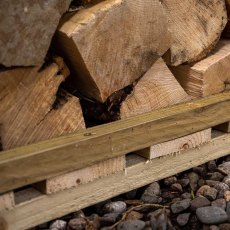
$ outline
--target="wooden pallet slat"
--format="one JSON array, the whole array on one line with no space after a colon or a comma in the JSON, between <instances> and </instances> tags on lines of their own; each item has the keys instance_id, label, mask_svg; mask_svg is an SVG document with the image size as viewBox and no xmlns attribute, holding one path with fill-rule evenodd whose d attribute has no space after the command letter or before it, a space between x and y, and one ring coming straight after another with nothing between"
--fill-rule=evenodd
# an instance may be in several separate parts
<instances>
[{"instance_id":1,"label":"wooden pallet slat","mask_svg":"<svg viewBox=\"0 0 230 230\"><path fill-rule=\"evenodd\" d=\"M79 187L63 191L49 195L42 195L31 200L28 202L21 203L13 209L9 211L0 211L0 227L1 225L1 221L5 224L5 228L2 230L23 230L65 215L69 213L73 212L107 199L153 182L167 177L215 159L228 155L230 152L229 148L230 144L230 134L216 135L212 140L212 141L201 146L199 148L189 149L178 155L170 155L149 161L142 157L135 154L127 155L126 171L111 175L80 186Z\"/></svg>"},{"instance_id":2,"label":"wooden pallet slat","mask_svg":"<svg viewBox=\"0 0 230 230\"><path fill-rule=\"evenodd\" d=\"M110 124L103 125L51 140L38 143L3 152L0 156L0 172L1 176L0 185L0 192L5 192L22 186L40 181L75 170L86 167L104 160L123 155L130 152L134 151L177 138L221 124L230 120L230 92L224 92L224 93L191 102L184 104L174 106L121 121L114 122Z\"/></svg>"}]
</instances>

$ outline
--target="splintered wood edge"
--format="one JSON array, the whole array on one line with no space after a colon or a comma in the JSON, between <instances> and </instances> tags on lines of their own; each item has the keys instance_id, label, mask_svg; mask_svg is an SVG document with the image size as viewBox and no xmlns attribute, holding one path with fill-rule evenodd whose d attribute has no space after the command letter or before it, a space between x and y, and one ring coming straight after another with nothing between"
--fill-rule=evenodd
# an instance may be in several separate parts
<instances>
[{"instance_id":1,"label":"splintered wood edge","mask_svg":"<svg viewBox=\"0 0 230 230\"><path fill-rule=\"evenodd\" d=\"M177 155L170 155L148 161L140 156L134 154L127 157L127 168L125 172L121 172L117 174L111 175L73 189L66 190L55 194L41 196L39 200L35 199L27 203L16 206L14 210L0 212L0 220L5 223L6 226L4 230L19 230L26 229L65 215L110 198L153 182L176 174L212 160L228 155L230 152L229 148L230 144L230 134L225 134L215 138L210 142L199 147L185 151L181 154Z\"/></svg>"},{"instance_id":2,"label":"splintered wood edge","mask_svg":"<svg viewBox=\"0 0 230 230\"><path fill-rule=\"evenodd\" d=\"M37 182L75 170L86 167L104 160L119 156L160 143L177 138L212 127L219 124L229 121L230 107L230 92L224 92L224 93L197 100L187 103L178 105L141 115L104 125L91 128L58 138L3 152L0 155L0 172L1 176L0 185L0 192L6 192L19 187Z\"/></svg>"}]
</instances>

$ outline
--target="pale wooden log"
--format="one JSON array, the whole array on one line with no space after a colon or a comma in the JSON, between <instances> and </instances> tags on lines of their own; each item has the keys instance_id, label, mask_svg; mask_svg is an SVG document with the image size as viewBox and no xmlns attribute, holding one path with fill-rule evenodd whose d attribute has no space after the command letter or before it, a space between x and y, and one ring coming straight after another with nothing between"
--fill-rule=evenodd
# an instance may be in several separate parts
<instances>
[{"instance_id":1,"label":"pale wooden log","mask_svg":"<svg viewBox=\"0 0 230 230\"><path fill-rule=\"evenodd\" d=\"M4 81L12 81L12 84L8 86L8 90L6 96L2 98L1 108L3 112L0 116L0 122L2 125L2 141L3 149L7 149L32 143L39 141L48 139L70 133L85 127L80 104L77 98L70 95L66 97L66 101L58 108L54 108L53 106L56 99L56 94L60 84L68 74L68 71L63 66L53 63L41 72L37 72L37 68L26 69L22 70L22 73L26 73L20 81L17 74L21 74L20 70L13 70L12 75L10 70L0 75L0 85L5 84ZM4 78L9 74L9 79ZM8 102L8 94L9 98L10 104ZM14 76L17 79L14 81Z\"/></svg>"},{"instance_id":2,"label":"pale wooden log","mask_svg":"<svg viewBox=\"0 0 230 230\"><path fill-rule=\"evenodd\" d=\"M142 77L134 88L133 92L127 98L122 104L120 112L121 119L129 117L169 106L175 104L188 101L191 99L176 80L161 58L156 61L148 72ZM155 158L161 156L181 151L187 148L192 148L197 146L210 140L211 138L211 129L206 130L183 137L171 141L158 144L140 151L137 153L149 159Z\"/></svg>"},{"instance_id":3,"label":"pale wooden log","mask_svg":"<svg viewBox=\"0 0 230 230\"><path fill-rule=\"evenodd\" d=\"M197 98L207 96L221 92L225 90L225 86L230 83L230 40L220 40L220 41L215 49L209 56L202 60L194 64L187 65L183 65L176 67L170 67L170 68L174 75L188 94L192 96L193 98Z\"/></svg>"},{"instance_id":4,"label":"pale wooden log","mask_svg":"<svg viewBox=\"0 0 230 230\"><path fill-rule=\"evenodd\" d=\"M106 0L90 8L81 10L71 17L67 17L58 31L56 38L56 44L61 50L76 77L76 88L89 97L96 99L103 102L114 92L130 84L135 80L142 76L151 66L156 57L160 56L166 52L170 46L170 39L167 27L167 21L164 9L159 0Z\"/></svg>"},{"instance_id":5,"label":"pale wooden log","mask_svg":"<svg viewBox=\"0 0 230 230\"><path fill-rule=\"evenodd\" d=\"M0 195L0 211L7 210L8 210L12 209L15 205L14 196L13 192L7 192L9 193L1 194Z\"/></svg>"},{"instance_id":6,"label":"pale wooden log","mask_svg":"<svg viewBox=\"0 0 230 230\"><path fill-rule=\"evenodd\" d=\"M6 66L21 66L42 65L50 44L52 38L62 15L68 8L71 0L55 0L49 1L43 0L37 1L19 0L21 1L9 0L7 1L0 1L0 41L0 63Z\"/></svg>"},{"instance_id":7,"label":"pale wooden log","mask_svg":"<svg viewBox=\"0 0 230 230\"><path fill-rule=\"evenodd\" d=\"M214 47L218 41L225 26L227 22L227 15L225 5L225 0L214 0L210 1L204 0L188 0L184 1L176 0L162 0L162 2L165 7L168 14L169 20L169 28L171 32L172 40L172 45L168 54L166 58L167 62L173 65L178 65L185 62L191 62L199 60L207 55Z\"/></svg>"},{"instance_id":8,"label":"pale wooden log","mask_svg":"<svg viewBox=\"0 0 230 230\"><path fill-rule=\"evenodd\" d=\"M88 183L100 178L116 173L120 172L125 170L125 156L120 156L122 157L118 157L107 160L79 170L75 171L59 176L49 179L48 178L45 182L37 183L36 188L46 194L50 194L58 192L63 190L72 188L77 187L80 185Z\"/></svg>"}]
</instances>

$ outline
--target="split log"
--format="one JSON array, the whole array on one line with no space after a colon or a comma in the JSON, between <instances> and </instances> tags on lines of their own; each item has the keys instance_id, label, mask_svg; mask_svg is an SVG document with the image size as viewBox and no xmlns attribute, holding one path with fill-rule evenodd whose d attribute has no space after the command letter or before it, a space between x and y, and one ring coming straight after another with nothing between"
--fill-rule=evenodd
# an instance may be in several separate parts
<instances>
[{"instance_id":1,"label":"split log","mask_svg":"<svg viewBox=\"0 0 230 230\"><path fill-rule=\"evenodd\" d=\"M229 67L230 59L230 40L221 40L218 44L213 53L206 58L192 65L183 65L175 67L171 67L171 70L187 93L194 98L198 98L211 95L222 92L225 90L229 90L228 86L230 82L230 65ZM226 132L230 132L230 127L229 123L227 123L216 127L220 130Z\"/></svg>"},{"instance_id":2,"label":"split log","mask_svg":"<svg viewBox=\"0 0 230 230\"><path fill-rule=\"evenodd\" d=\"M166 58L167 62L174 66L187 62L193 62L199 60L207 55L215 46L218 41L225 26L227 22L227 15L225 5L225 0L188 0L184 1L176 0L162 0L162 2L165 7L168 14L169 20L169 28L171 32L172 40L172 45L168 54Z\"/></svg>"},{"instance_id":3,"label":"split log","mask_svg":"<svg viewBox=\"0 0 230 230\"><path fill-rule=\"evenodd\" d=\"M21 0L19 1L9 0L7 1L0 1L0 19L1 17L0 26L0 63L6 66L27 66L36 65L41 66L43 62L52 38L62 15L68 8L71 0L66 0L58 1L60 0L45 1L47 0L33 1Z\"/></svg>"},{"instance_id":4,"label":"split log","mask_svg":"<svg viewBox=\"0 0 230 230\"><path fill-rule=\"evenodd\" d=\"M0 73L0 89L5 87L7 88L1 91L1 106L0 123L2 126L2 144L4 150L56 137L61 135L66 134L85 127L81 109L78 99L70 95L66 96L65 101L61 102L60 108L55 108L56 94L60 83L65 79L68 74L68 70L61 64L53 63L40 73L37 68L22 68L11 70L7 70Z\"/></svg>"},{"instance_id":5,"label":"split log","mask_svg":"<svg viewBox=\"0 0 230 230\"><path fill-rule=\"evenodd\" d=\"M133 92L126 99L122 104L120 112L121 119L152 111L155 110L179 103L190 101L191 99L176 80L162 59L160 57L153 65L147 73L142 77L134 88ZM182 150L195 147L204 143L211 139L211 129L209 129L170 141L162 143L140 151L137 153L143 156L150 159L169 154L182 151Z\"/></svg>"},{"instance_id":6,"label":"split log","mask_svg":"<svg viewBox=\"0 0 230 230\"><path fill-rule=\"evenodd\" d=\"M162 5L159 0L134 0L108 0L100 3L90 8L81 10L71 17L67 17L62 23L62 25L59 29L56 38L56 46L60 48L62 53L76 77L76 88L85 95L103 102L114 92L125 87L143 75L149 69L156 58L164 54L170 46L170 39L167 27L167 19Z\"/></svg>"},{"instance_id":7,"label":"split log","mask_svg":"<svg viewBox=\"0 0 230 230\"><path fill-rule=\"evenodd\" d=\"M182 65L175 67L170 67L171 70L176 78L188 94L194 98L198 98L211 95L225 91L226 85L230 83L230 40L220 40L220 41L215 49L209 56L202 60L193 64Z\"/></svg>"}]
</instances>

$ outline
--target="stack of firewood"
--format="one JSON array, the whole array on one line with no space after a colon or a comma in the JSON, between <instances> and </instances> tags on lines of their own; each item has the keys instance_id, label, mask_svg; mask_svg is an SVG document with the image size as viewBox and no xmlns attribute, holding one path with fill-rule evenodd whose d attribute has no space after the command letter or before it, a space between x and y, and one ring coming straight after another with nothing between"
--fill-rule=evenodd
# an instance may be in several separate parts
<instances>
[{"instance_id":1,"label":"stack of firewood","mask_svg":"<svg viewBox=\"0 0 230 230\"><path fill-rule=\"evenodd\" d=\"M117 120L152 111L172 105L223 91L229 88L230 78L230 40L219 40L228 20L227 15L226 4L224 0L121 0L87 1L54 0L50 1L0 1L0 62L1 66L0 79L0 131L2 146L4 150L56 137L86 128L85 120L100 123ZM183 148L193 147L208 140L211 132L206 130L189 136L188 146L183 144ZM157 151L169 152L174 151L171 146ZM228 25L224 34L228 35ZM183 143L183 137L179 143ZM177 148L182 148L179 144Z\"/></svg>"}]
</instances>

